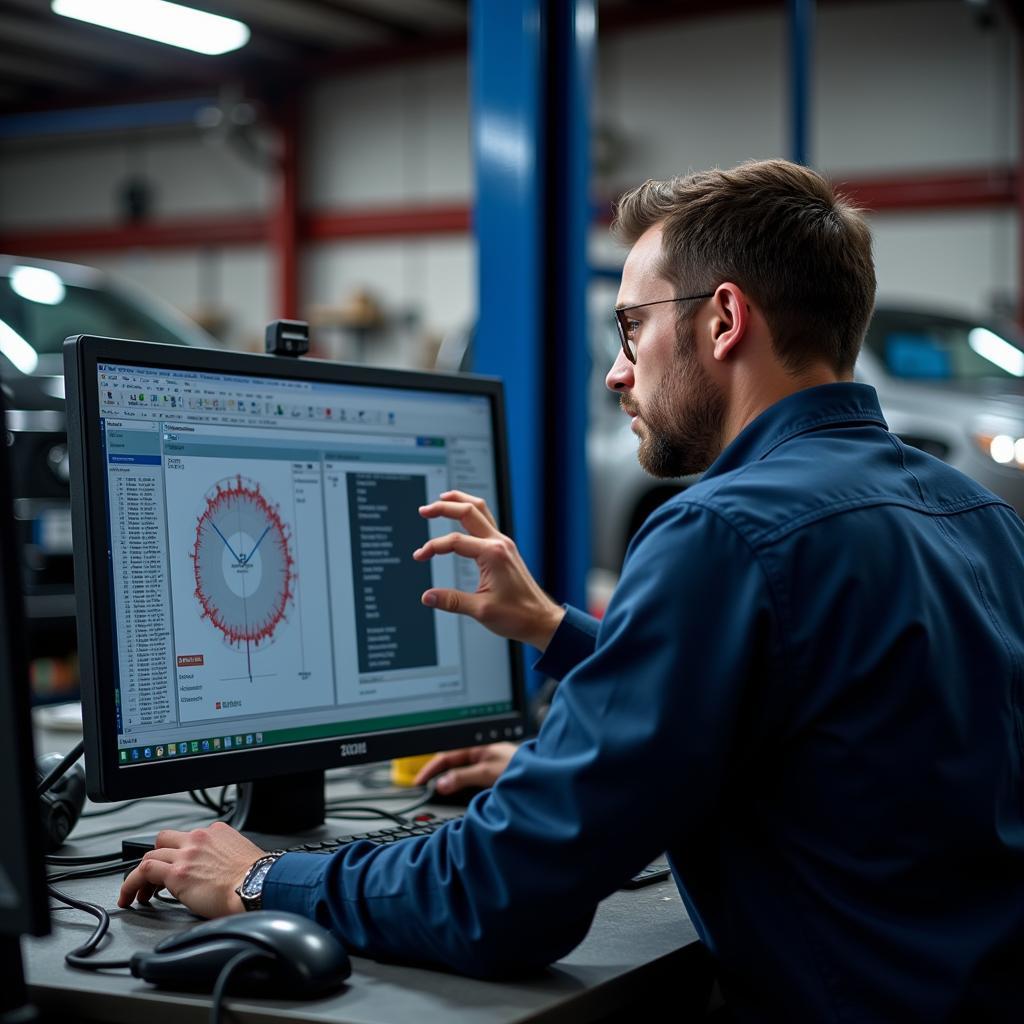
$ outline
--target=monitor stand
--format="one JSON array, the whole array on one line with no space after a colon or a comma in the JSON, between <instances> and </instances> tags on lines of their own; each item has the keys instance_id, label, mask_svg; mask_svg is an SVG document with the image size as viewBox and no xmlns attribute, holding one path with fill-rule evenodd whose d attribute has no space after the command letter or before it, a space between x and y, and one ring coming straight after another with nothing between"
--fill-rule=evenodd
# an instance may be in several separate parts
<instances>
[{"instance_id":1,"label":"monitor stand","mask_svg":"<svg viewBox=\"0 0 1024 1024\"><path fill-rule=\"evenodd\" d=\"M0 1024L26 1024L40 1020L38 1010L28 1002L28 995L23 972L23 965L19 938L10 936L1 936L0 941L0 999Z\"/></svg>"},{"instance_id":2,"label":"monitor stand","mask_svg":"<svg viewBox=\"0 0 1024 1024\"><path fill-rule=\"evenodd\" d=\"M323 824L325 819L325 778L323 769L239 783L235 809L229 822L237 830L283 835L311 830Z\"/></svg>"}]
</instances>

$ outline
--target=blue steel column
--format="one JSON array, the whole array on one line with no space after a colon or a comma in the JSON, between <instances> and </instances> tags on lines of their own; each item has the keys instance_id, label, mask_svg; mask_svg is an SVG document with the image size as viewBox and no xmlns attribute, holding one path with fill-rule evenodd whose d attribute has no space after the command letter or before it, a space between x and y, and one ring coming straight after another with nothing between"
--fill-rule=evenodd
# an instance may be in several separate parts
<instances>
[{"instance_id":1,"label":"blue steel column","mask_svg":"<svg viewBox=\"0 0 1024 1024\"><path fill-rule=\"evenodd\" d=\"M809 165L811 160L810 151L810 136L815 0L788 0L791 75L790 79L791 101L791 159L797 163Z\"/></svg>"},{"instance_id":2,"label":"blue steel column","mask_svg":"<svg viewBox=\"0 0 1024 1024\"><path fill-rule=\"evenodd\" d=\"M543 154L542 0L473 0L470 22L470 75L473 148L476 173L475 231L478 245L478 317L473 370L502 377L505 385L513 494L513 514L517 543L530 570L544 582L543 550L544 506L544 415L542 328L544 314L542 220L544 205Z\"/></svg>"},{"instance_id":3,"label":"blue steel column","mask_svg":"<svg viewBox=\"0 0 1024 1024\"><path fill-rule=\"evenodd\" d=\"M550 382L549 504L553 512L546 551L549 586L562 599L585 608L586 575L590 565L590 505L586 456L587 404L590 363L587 316L588 234L593 219L590 189L591 105L596 38L596 0L568 0L549 5L547 64L549 70L548 107L548 223L552 236L549 250L549 318L548 361L553 371Z\"/></svg>"},{"instance_id":4,"label":"blue steel column","mask_svg":"<svg viewBox=\"0 0 1024 1024\"><path fill-rule=\"evenodd\" d=\"M476 187L475 227L479 257L479 315L473 369L503 377L507 397L516 538L528 566L555 598L583 606L589 562L589 504L585 454L589 360L586 323L587 235L590 222L589 171L590 128L589 111L596 29L595 0L474 0L471 11L470 71Z\"/></svg>"}]
</instances>

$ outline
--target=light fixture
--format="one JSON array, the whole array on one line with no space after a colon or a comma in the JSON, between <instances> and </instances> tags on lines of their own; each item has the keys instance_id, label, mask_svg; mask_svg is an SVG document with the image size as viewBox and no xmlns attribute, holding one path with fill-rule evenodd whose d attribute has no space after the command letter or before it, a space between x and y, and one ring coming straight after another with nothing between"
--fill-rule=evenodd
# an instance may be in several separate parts
<instances>
[{"instance_id":1,"label":"light fixture","mask_svg":"<svg viewBox=\"0 0 1024 1024\"><path fill-rule=\"evenodd\" d=\"M13 291L25 300L47 305L56 305L63 301L66 293L65 285L59 275L49 269L19 265L10 270L10 285Z\"/></svg>"},{"instance_id":2,"label":"light fixture","mask_svg":"<svg viewBox=\"0 0 1024 1024\"><path fill-rule=\"evenodd\" d=\"M239 21L164 0L52 0L51 7L54 13L209 55L221 54L240 48L250 39L250 29Z\"/></svg>"},{"instance_id":3,"label":"light fixture","mask_svg":"<svg viewBox=\"0 0 1024 1024\"><path fill-rule=\"evenodd\" d=\"M981 327L975 327L968 333L968 343L971 349L990 362L1016 377L1024 377L1024 351L988 329Z\"/></svg>"},{"instance_id":4,"label":"light fixture","mask_svg":"<svg viewBox=\"0 0 1024 1024\"><path fill-rule=\"evenodd\" d=\"M19 334L4 321L0 319L0 352L20 371L25 374L30 374L34 372L38 364L38 356L34 348Z\"/></svg>"},{"instance_id":5,"label":"light fixture","mask_svg":"<svg viewBox=\"0 0 1024 1024\"><path fill-rule=\"evenodd\" d=\"M1024 436L1015 436L1011 434L995 434L984 432L980 432L973 435L974 440L979 450L999 465L1024 470Z\"/></svg>"}]
</instances>

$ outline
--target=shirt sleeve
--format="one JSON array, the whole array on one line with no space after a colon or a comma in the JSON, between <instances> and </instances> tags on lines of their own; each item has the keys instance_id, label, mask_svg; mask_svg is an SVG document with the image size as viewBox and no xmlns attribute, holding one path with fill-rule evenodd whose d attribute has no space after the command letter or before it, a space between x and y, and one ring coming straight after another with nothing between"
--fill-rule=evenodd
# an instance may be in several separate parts
<instances>
[{"instance_id":1,"label":"shirt sleeve","mask_svg":"<svg viewBox=\"0 0 1024 1024\"><path fill-rule=\"evenodd\" d=\"M566 613L546 649L533 665L534 669L552 678L560 680L594 651L601 621L570 605L565 604Z\"/></svg>"},{"instance_id":2,"label":"shirt sleeve","mask_svg":"<svg viewBox=\"0 0 1024 1024\"><path fill-rule=\"evenodd\" d=\"M265 882L264 906L304 913L332 929L353 952L373 957L434 964L483 977L508 975L543 966L567 954L586 934L598 902L665 849L683 843L714 815L729 769L745 689L759 673L758 662L772 658L775 630L765 577L743 539L718 515L693 504L674 501L656 511L635 540L592 651L560 684L538 737L522 745L496 786L475 797L463 817L432 834L378 847L357 841L329 857L288 853L275 864Z\"/></svg>"}]
</instances>

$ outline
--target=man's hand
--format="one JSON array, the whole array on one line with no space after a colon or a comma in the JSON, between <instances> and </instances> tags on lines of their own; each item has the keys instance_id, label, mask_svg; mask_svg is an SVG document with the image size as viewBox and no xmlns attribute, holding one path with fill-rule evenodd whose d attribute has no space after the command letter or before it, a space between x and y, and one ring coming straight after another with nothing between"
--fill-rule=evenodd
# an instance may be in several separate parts
<instances>
[{"instance_id":1,"label":"man's hand","mask_svg":"<svg viewBox=\"0 0 1024 1024\"><path fill-rule=\"evenodd\" d=\"M421 515L429 519L445 517L460 522L468 533L455 532L429 540L413 554L414 559L425 562L436 555L454 553L476 560L480 575L479 584L474 594L450 589L431 588L420 598L425 605L470 616L498 635L527 642L543 652L564 616L564 610L548 597L529 573L513 541L498 530L494 517L483 500L459 491L442 493L439 500L419 509Z\"/></svg>"},{"instance_id":2,"label":"man's hand","mask_svg":"<svg viewBox=\"0 0 1024 1024\"><path fill-rule=\"evenodd\" d=\"M227 824L218 821L207 827L188 832L164 830L157 835L156 848L147 853L141 862L124 880L117 901L119 907L128 908L134 900L147 905L156 892L164 888L196 914L206 918L219 917L244 910L240 898L234 891L243 879L249 868L264 852Z\"/></svg>"},{"instance_id":3,"label":"man's hand","mask_svg":"<svg viewBox=\"0 0 1024 1024\"><path fill-rule=\"evenodd\" d=\"M436 789L438 793L449 794L468 786L491 787L504 770L519 747L513 743L496 743L437 754L420 770L415 779L415 785L423 785L430 779L437 775Z\"/></svg>"}]
</instances>

